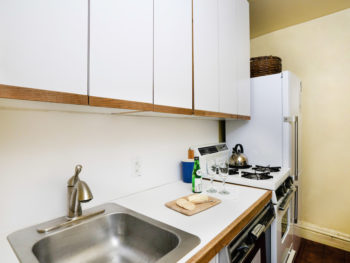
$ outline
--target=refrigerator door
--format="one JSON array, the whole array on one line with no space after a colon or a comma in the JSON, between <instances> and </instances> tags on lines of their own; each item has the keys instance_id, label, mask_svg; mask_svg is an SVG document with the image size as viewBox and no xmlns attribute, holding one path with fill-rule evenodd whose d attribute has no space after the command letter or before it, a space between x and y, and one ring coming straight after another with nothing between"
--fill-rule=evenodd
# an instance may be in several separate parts
<instances>
[{"instance_id":1,"label":"refrigerator door","mask_svg":"<svg viewBox=\"0 0 350 263\"><path fill-rule=\"evenodd\" d=\"M258 165L263 165L282 166L282 145L283 123L282 100L282 78L281 73L267 76L252 78L251 81L251 120L247 121L226 121L226 143L231 149L238 143L242 144L248 159L249 164Z\"/></svg>"},{"instance_id":2,"label":"refrigerator door","mask_svg":"<svg viewBox=\"0 0 350 263\"><path fill-rule=\"evenodd\" d=\"M295 181L296 192L295 193L293 215L294 223L297 223L300 216L300 207L301 203L300 196L301 156L301 126L302 122L301 113L301 97L302 91L301 82L292 72L286 71L282 73L283 105L283 114L284 118L283 131L283 162L284 166L290 167Z\"/></svg>"},{"instance_id":3,"label":"refrigerator door","mask_svg":"<svg viewBox=\"0 0 350 263\"><path fill-rule=\"evenodd\" d=\"M283 130L283 166L291 168L291 172L295 180L298 180L301 174L301 105L301 82L292 72L288 71L284 71L282 74L283 106L283 115L284 119Z\"/></svg>"}]
</instances>

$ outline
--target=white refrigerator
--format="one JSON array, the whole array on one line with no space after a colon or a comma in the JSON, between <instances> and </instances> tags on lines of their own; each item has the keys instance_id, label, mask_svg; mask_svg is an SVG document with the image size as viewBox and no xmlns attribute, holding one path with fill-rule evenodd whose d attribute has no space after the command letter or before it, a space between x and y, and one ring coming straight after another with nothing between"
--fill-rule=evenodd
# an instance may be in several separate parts
<instances>
[{"instance_id":1,"label":"white refrigerator","mask_svg":"<svg viewBox=\"0 0 350 263\"><path fill-rule=\"evenodd\" d=\"M226 143L231 148L238 143L244 145L244 151L248 158L249 163L255 165L265 165L289 167L294 178L296 188L294 222L297 223L299 215L300 199L301 153L301 90L302 92L301 82L297 76L289 71L285 71L277 74L253 78L251 80L251 120L247 121L226 121Z\"/></svg>"}]
</instances>

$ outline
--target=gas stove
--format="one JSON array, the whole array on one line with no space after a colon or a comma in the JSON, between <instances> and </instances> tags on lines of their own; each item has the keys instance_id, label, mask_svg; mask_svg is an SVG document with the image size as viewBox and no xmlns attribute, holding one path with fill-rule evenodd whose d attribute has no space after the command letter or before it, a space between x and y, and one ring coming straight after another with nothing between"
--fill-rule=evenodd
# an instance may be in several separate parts
<instances>
[{"instance_id":1,"label":"gas stove","mask_svg":"<svg viewBox=\"0 0 350 263\"><path fill-rule=\"evenodd\" d=\"M275 191L290 175L290 169L281 167L279 171L261 172L256 170L252 168L235 170L237 169L229 169L229 175L226 180L227 183L231 183L255 187ZM215 180L222 180L219 175L215 175ZM204 174L203 178L208 178L206 174Z\"/></svg>"},{"instance_id":2,"label":"gas stove","mask_svg":"<svg viewBox=\"0 0 350 263\"><path fill-rule=\"evenodd\" d=\"M230 167L229 171L229 175L226 181L227 183L231 183L255 187L274 191L285 181L290 174L290 170L291 169L277 166L267 165L263 166L259 164L253 166L249 165L245 167ZM226 157L227 159L230 155L230 151L225 143L220 143L218 144L214 144L197 146L193 146L196 155L199 156L200 162L200 166L205 169L207 160ZM214 179L220 181L222 180L220 176L216 175ZM209 178L204 171L203 176L205 178Z\"/></svg>"},{"instance_id":3,"label":"gas stove","mask_svg":"<svg viewBox=\"0 0 350 263\"><path fill-rule=\"evenodd\" d=\"M282 258L286 258L285 251L288 253L289 249L292 245L293 228L291 219L293 215L293 210L297 201L295 194L297 190L292 177L290 168L266 165L254 165L256 166L238 167L230 167L226 182L239 185L271 190L272 194L272 201L276 216L271 225L271 254L273 259L272 262L287 262L287 260L281 260ZM198 146L193 147L197 156L199 155L200 165L203 170L203 178L209 179L206 172L206 165L208 160L214 160L222 158L229 158L230 152L226 144L224 143ZM222 181L222 178L218 174L213 179L217 181Z\"/></svg>"}]
</instances>

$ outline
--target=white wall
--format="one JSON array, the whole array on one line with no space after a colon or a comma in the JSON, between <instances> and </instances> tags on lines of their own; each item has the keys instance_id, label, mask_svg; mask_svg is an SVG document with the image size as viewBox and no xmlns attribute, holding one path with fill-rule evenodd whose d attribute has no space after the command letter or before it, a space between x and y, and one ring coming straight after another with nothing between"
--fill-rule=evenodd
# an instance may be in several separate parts
<instances>
[{"instance_id":1,"label":"white wall","mask_svg":"<svg viewBox=\"0 0 350 263\"><path fill-rule=\"evenodd\" d=\"M0 237L2 239L10 232L66 214L66 182L73 173L75 165L79 163L84 166L80 178L88 183L95 198L89 203L83 205L83 209L92 206L145 189L175 181L180 179L180 161L187 157L187 150L190 144L200 144L218 141L218 121L126 116L120 116L104 114L98 114L12 110L1 109L0 114ZM142 167L142 177L132 176L133 167L131 159L140 158Z\"/></svg>"}]
</instances>

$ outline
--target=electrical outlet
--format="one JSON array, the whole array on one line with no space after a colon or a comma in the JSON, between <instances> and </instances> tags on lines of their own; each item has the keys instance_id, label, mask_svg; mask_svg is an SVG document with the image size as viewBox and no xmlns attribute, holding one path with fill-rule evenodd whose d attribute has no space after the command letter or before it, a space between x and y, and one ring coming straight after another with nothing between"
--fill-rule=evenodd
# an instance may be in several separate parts
<instances>
[{"instance_id":1,"label":"electrical outlet","mask_svg":"<svg viewBox=\"0 0 350 263\"><path fill-rule=\"evenodd\" d=\"M142 164L140 158L137 157L133 159L132 164L133 169L133 173L132 173L134 177L138 177L142 175Z\"/></svg>"}]
</instances>

